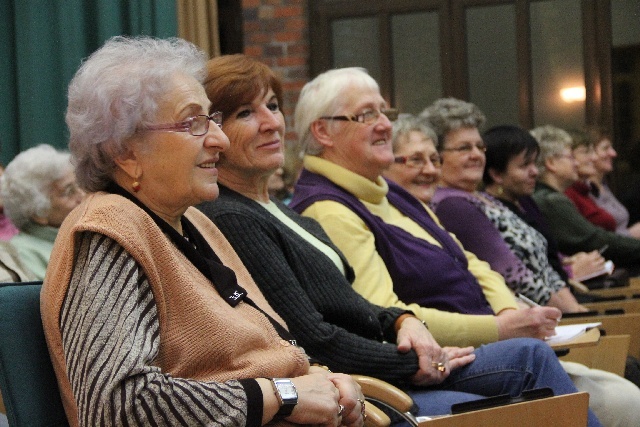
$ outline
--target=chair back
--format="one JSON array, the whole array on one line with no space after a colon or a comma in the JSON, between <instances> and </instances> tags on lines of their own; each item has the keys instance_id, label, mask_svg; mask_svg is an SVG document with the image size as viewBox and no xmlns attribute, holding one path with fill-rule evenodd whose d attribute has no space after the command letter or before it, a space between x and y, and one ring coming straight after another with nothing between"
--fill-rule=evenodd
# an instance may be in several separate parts
<instances>
[{"instance_id":1,"label":"chair back","mask_svg":"<svg viewBox=\"0 0 640 427\"><path fill-rule=\"evenodd\" d=\"M7 411L7 416L10 426L48 427L68 426L55 375L46 344L40 313L40 292L43 282L29 282L25 283L0 283L0 388Z\"/></svg>"}]
</instances>

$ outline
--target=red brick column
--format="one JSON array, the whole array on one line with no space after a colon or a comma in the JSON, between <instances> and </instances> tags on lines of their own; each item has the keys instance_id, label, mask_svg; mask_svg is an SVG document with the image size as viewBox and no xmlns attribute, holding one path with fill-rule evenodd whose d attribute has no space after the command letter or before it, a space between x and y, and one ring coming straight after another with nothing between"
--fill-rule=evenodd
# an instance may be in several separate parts
<instances>
[{"instance_id":1,"label":"red brick column","mask_svg":"<svg viewBox=\"0 0 640 427\"><path fill-rule=\"evenodd\" d=\"M260 60L267 64L283 79L284 104L282 108L285 115L287 127L286 142L290 146L297 140L293 128L293 113L301 88L309 80L309 60L307 9L307 0L242 0L244 37L244 53Z\"/></svg>"}]
</instances>

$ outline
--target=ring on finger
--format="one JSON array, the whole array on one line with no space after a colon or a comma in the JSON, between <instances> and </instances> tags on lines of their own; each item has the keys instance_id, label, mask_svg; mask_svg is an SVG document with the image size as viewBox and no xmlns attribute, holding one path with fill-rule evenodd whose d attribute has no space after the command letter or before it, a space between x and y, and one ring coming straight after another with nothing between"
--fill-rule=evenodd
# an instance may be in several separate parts
<instances>
[{"instance_id":1,"label":"ring on finger","mask_svg":"<svg viewBox=\"0 0 640 427\"><path fill-rule=\"evenodd\" d=\"M342 417L344 410L344 406L341 404L339 404L338 417Z\"/></svg>"},{"instance_id":2,"label":"ring on finger","mask_svg":"<svg viewBox=\"0 0 640 427\"><path fill-rule=\"evenodd\" d=\"M446 368L445 363L441 362L432 362L432 367L436 368L438 371L443 372L447 369Z\"/></svg>"},{"instance_id":3,"label":"ring on finger","mask_svg":"<svg viewBox=\"0 0 640 427\"><path fill-rule=\"evenodd\" d=\"M365 409L365 401L362 399L357 399L357 400L361 405L361 414L363 417L363 419L366 418Z\"/></svg>"}]
</instances>

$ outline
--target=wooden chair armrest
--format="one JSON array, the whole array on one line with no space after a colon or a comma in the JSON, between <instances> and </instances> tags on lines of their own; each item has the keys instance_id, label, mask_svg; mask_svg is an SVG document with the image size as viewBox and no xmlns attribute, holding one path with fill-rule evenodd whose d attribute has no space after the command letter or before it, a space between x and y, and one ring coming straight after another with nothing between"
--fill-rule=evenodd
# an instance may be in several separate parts
<instances>
[{"instance_id":1,"label":"wooden chair armrest","mask_svg":"<svg viewBox=\"0 0 640 427\"><path fill-rule=\"evenodd\" d=\"M358 382L361 387L363 393L366 398L372 398L385 403L391 406L402 413L408 412L413 405L413 401L411 397L403 391L396 387L384 381L371 377L360 375L352 375L356 382Z\"/></svg>"},{"instance_id":2,"label":"wooden chair armrest","mask_svg":"<svg viewBox=\"0 0 640 427\"><path fill-rule=\"evenodd\" d=\"M381 410L372 403L367 400L365 410L366 418L364 424L365 427L388 427L391 422L389 417Z\"/></svg>"}]
</instances>

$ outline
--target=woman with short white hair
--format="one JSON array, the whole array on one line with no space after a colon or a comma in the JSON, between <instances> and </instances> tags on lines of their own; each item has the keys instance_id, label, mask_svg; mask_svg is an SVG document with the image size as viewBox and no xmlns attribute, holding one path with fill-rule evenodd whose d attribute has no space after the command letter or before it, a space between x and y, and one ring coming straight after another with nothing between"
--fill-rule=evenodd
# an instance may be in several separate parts
<instances>
[{"instance_id":1,"label":"woman with short white hair","mask_svg":"<svg viewBox=\"0 0 640 427\"><path fill-rule=\"evenodd\" d=\"M44 144L22 151L7 166L1 180L2 195L5 213L20 232L9 240L15 248L21 261L39 279L43 279L45 274L52 248L60 226L68 213L82 201L85 193L77 185L73 167L70 161L70 153L63 151L59 151L49 145Z\"/></svg>"}]
</instances>

